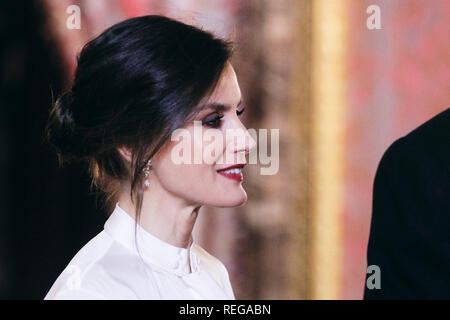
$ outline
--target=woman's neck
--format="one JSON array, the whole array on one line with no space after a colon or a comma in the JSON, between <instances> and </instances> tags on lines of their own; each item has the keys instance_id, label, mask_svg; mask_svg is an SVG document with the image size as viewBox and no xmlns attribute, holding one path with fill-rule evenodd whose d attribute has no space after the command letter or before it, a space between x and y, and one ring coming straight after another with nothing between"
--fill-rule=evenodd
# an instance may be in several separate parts
<instances>
[{"instance_id":1,"label":"woman's neck","mask_svg":"<svg viewBox=\"0 0 450 320\"><path fill-rule=\"evenodd\" d=\"M188 204L182 199L178 198L162 189L155 186L152 190L145 191L140 216L139 223L144 229L160 239L176 247L188 248L192 242L192 231L194 226L201 206L197 204ZM128 192L122 192L118 200L120 207L135 218L136 208L132 202Z\"/></svg>"}]
</instances>

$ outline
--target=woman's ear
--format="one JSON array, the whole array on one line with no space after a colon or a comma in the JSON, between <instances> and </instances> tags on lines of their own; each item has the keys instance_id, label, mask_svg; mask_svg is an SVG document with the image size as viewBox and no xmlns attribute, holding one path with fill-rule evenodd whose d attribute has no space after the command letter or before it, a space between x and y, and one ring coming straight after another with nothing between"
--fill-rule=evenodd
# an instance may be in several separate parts
<instances>
[{"instance_id":1,"label":"woman's ear","mask_svg":"<svg viewBox=\"0 0 450 320\"><path fill-rule=\"evenodd\" d=\"M118 148L117 149L122 157L126 160L127 160L127 162L131 163L132 155L132 154L126 147L122 146Z\"/></svg>"}]
</instances>

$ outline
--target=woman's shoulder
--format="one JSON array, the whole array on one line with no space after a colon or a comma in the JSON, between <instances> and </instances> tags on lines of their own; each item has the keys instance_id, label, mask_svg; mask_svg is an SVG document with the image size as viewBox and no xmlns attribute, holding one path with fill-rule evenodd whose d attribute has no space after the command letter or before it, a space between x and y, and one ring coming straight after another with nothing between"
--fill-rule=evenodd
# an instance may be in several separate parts
<instances>
[{"instance_id":1,"label":"woman's shoulder","mask_svg":"<svg viewBox=\"0 0 450 320\"><path fill-rule=\"evenodd\" d=\"M122 296L130 295L130 298L134 298L132 292L125 292L123 284L113 281L117 275L124 274L136 275L137 263L133 264L133 258L126 255L131 255L126 249L116 242L111 239L103 230L82 247L63 270L50 289L44 299L111 299L114 292L121 292ZM126 270L131 268L134 270ZM130 263L123 263L126 261Z\"/></svg>"}]
</instances>

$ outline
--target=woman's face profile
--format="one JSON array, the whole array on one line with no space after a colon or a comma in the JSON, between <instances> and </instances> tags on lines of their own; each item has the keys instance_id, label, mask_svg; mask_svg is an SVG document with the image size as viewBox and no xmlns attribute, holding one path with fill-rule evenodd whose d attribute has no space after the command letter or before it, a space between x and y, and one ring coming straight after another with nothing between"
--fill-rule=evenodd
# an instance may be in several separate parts
<instances>
[{"instance_id":1,"label":"woman's face profile","mask_svg":"<svg viewBox=\"0 0 450 320\"><path fill-rule=\"evenodd\" d=\"M246 163L246 154L255 147L256 143L242 123L240 117L244 108L241 102L242 96L233 67L228 63L218 83L207 104L222 105L226 108L205 107L196 115L195 119L183 127L183 138L169 141L155 154L152 160L152 169L149 176L150 188L162 187L169 193L187 201L188 203L221 207L229 207L238 206L246 202L247 195L242 185L242 173L238 172L223 174L217 172L233 165ZM187 163L181 163L175 159L179 155L180 143L186 136L190 136L182 145L190 147ZM194 159L195 154L200 155L200 161ZM205 162L204 154L208 155L209 159ZM202 133L198 135L200 128ZM181 151L182 154L187 151Z\"/></svg>"}]
</instances>

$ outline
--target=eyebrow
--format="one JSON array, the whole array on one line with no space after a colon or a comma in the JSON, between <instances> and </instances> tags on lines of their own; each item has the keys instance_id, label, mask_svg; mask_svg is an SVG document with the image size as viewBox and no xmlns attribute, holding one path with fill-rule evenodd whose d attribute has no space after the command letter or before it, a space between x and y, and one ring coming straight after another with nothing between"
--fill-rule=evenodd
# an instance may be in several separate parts
<instances>
[{"instance_id":1,"label":"eyebrow","mask_svg":"<svg viewBox=\"0 0 450 320\"><path fill-rule=\"evenodd\" d=\"M217 111L228 111L231 107L230 105L219 103L208 103L201 106L200 110L211 109ZM242 97L237 105L238 108L242 103L243 101L242 99Z\"/></svg>"}]
</instances>

